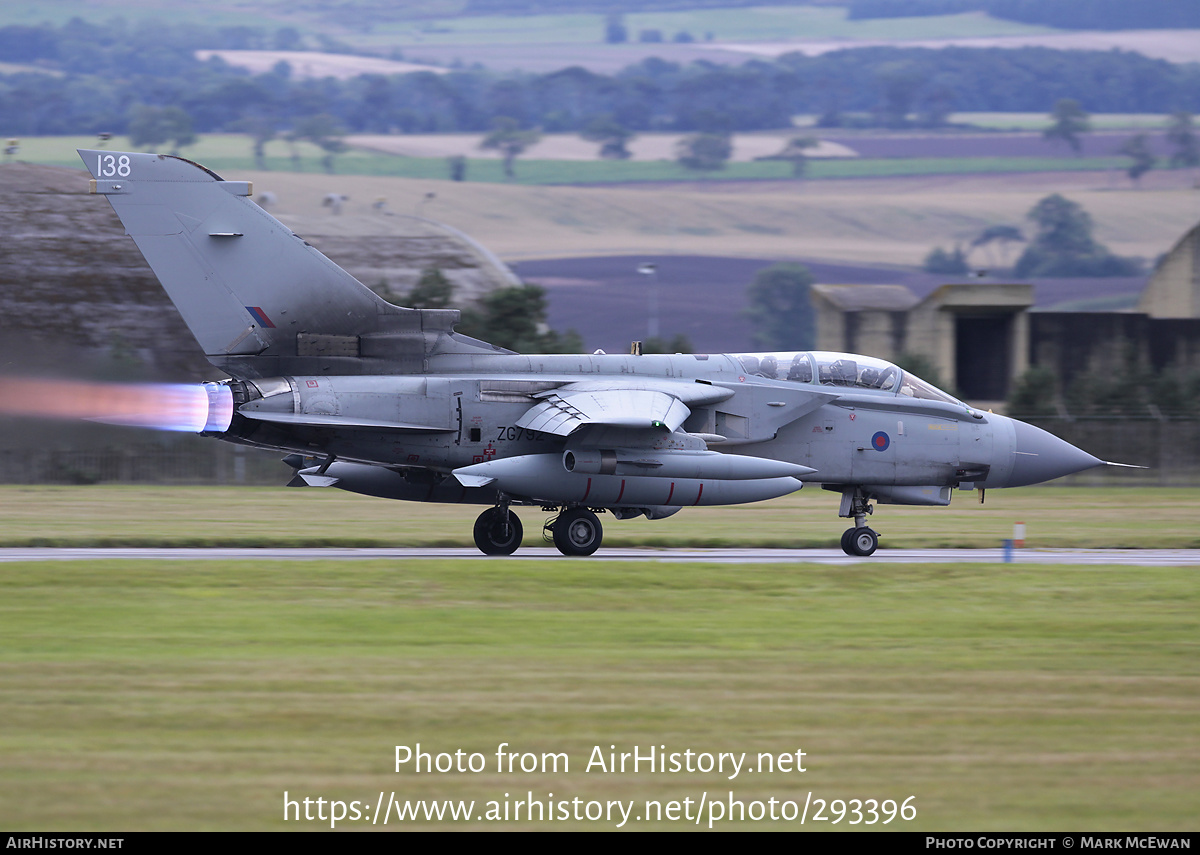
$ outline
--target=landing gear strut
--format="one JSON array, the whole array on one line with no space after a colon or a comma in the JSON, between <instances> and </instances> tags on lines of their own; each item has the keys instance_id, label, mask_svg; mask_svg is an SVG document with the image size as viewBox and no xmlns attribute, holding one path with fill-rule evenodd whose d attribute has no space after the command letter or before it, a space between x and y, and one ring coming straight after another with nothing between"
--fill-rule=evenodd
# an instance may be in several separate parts
<instances>
[{"instance_id":1,"label":"landing gear strut","mask_svg":"<svg viewBox=\"0 0 1200 855\"><path fill-rule=\"evenodd\" d=\"M596 514L586 508L576 507L563 510L552 524L552 532L554 544L562 554L569 556L587 556L593 554L601 545L603 534L602 526Z\"/></svg>"},{"instance_id":2,"label":"landing gear strut","mask_svg":"<svg viewBox=\"0 0 1200 855\"><path fill-rule=\"evenodd\" d=\"M841 547L847 555L864 557L873 554L878 546L878 534L866 525L866 516L873 513L873 508L868 499L858 487L843 492L839 517L854 517L854 527L846 530L841 537Z\"/></svg>"},{"instance_id":3,"label":"landing gear strut","mask_svg":"<svg viewBox=\"0 0 1200 855\"><path fill-rule=\"evenodd\" d=\"M480 551L488 555L512 555L522 543L523 528L519 518L505 505L487 509L477 518L473 532L475 542Z\"/></svg>"}]
</instances>

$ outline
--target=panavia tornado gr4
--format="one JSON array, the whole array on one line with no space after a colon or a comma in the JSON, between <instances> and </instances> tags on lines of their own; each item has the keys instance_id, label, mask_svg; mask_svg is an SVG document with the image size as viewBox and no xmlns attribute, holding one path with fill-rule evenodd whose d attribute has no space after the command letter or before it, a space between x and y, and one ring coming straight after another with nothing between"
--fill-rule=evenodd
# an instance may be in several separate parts
<instances>
[{"instance_id":1,"label":"panavia tornado gr4","mask_svg":"<svg viewBox=\"0 0 1200 855\"><path fill-rule=\"evenodd\" d=\"M819 352L689 355L521 355L453 332L459 311L402 308L383 300L254 203L248 182L227 181L200 165L175 156L81 150L96 192L106 196L212 364L234 378L203 385L205 411L195 430L227 441L286 452L298 486L329 487L390 499L486 505L473 527L475 543L486 554L513 554L523 540L517 505L557 513L546 525L562 554L589 555L601 545L603 511L619 520L664 518L690 506L747 503L783 496L812 483L841 494L839 515L854 521L841 540L848 555L871 555L878 545L878 534L865 524L873 504L948 505L953 489L1032 485L1104 463L1038 428L1007 417L978 411L890 363L860 355Z\"/></svg>"}]
</instances>

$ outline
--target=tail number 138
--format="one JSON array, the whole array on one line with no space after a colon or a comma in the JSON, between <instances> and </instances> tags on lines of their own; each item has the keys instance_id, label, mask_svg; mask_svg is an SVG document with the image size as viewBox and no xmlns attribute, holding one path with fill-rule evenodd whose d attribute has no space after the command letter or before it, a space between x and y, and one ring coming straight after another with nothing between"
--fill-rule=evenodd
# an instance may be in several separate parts
<instances>
[{"instance_id":1,"label":"tail number 138","mask_svg":"<svg viewBox=\"0 0 1200 855\"><path fill-rule=\"evenodd\" d=\"M117 177L127 177L131 174L130 160L127 155L121 155L119 158L111 154L99 154L98 161L97 176L102 178Z\"/></svg>"}]
</instances>

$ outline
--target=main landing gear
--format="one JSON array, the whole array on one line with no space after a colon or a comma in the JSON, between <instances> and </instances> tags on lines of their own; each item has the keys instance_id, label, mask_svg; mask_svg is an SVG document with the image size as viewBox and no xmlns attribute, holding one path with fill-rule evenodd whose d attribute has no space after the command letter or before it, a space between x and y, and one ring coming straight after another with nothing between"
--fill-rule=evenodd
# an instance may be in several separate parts
<instances>
[{"instance_id":1,"label":"main landing gear","mask_svg":"<svg viewBox=\"0 0 1200 855\"><path fill-rule=\"evenodd\" d=\"M583 507L571 507L563 510L544 527L552 536L553 543L562 554L569 556L587 556L595 553L602 543L603 529L599 519L593 511ZM485 555L512 555L522 543L523 529L520 520L505 503L486 510L477 518L473 532L476 545Z\"/></svg>"},{"instance_id":2,"label":"main landing gear","mask_svg":"<svg viewBox=\"0 0 1200 855\"><path fill-rule=\"evenodd\" d=\"M595 513L582 507L564 509L549 526L553 536L554 545L563 554L569 556L587 556L596 552L602 542L603 530L599 519Z\"/></svg>"},{"instance_id":3,"label":"main landing gear","mask_svg":"<svg viewBox=\"0 0 1200 855\"><path fill-rule=\"evenodd\" d=\"M523 536L523 527L518 517L506 505L487 509L477 518L473 532L476 545L485 555L512 555L521 544Z\"/></svg>"},{"instance_id":4,"label":"main landing gear","mask_svg":"<svg viewBox=\"0 0 1200 855\"><path fill-rule=\"evenodd\" d=\"M843 492L839 517L854 517L854 527L846 530L841 537L841 548L847 555L868 557L875 552L878 546L878 534L866 525L866 516L873 513L873 508L866 497L858 487Z\"/></svg>"}]
</instances>

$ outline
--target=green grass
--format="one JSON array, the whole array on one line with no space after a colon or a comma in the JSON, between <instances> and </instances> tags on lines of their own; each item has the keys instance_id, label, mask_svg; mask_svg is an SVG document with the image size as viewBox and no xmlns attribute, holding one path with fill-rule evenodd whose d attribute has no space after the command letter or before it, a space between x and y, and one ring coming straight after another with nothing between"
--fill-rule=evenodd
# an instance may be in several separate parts
<instances>
[{"instance_id":1,"label":"green grass","mask_svg":"<svg viewBox=\"0 0 1200 855\"><path fill-rule=\"evenodd\" d=\"M730 163L722 170L702 172L688 170L672 162L517 160L515 167L516 179L506 179L499 159L472 159L468 160L467 179L476 182L536 185L605 184L613 183L752 180L792 180L791 165L778 161ZM1103 170L1126 167L1126 157L1054 157L1020 158L989 157L985 158L852 158L809 161L806 180L891 177L944 174L988 174L1026 172ZM445 158L410 158L354 149L336 158L335 169L340 174L448 180L448 167ZM248 140L236 135L210 135L180 153L227 177L256 169ZM93 137L44 137L21 139L20 161L78 168L82 166L76 148L95 148L99 145ZM284 142L268 144L267 165L274 171L295 171ZM300 172L317 173L322 171L317 147L302 143ZM130 150L129 140L116 137L105 146L111 151Z\"/></svg>"},{"instance_id":2,"label":"green grass","mask_svg":"<svg viewBox=\"0 0 1200 855\"><path fill-rule=\"evenodd\" d=\"M10 830L283 830L329 826L283 821L283 797L376 801L380 791L410 798L503 799L666 799L735 798L913 799L917 819L885 826L910 830L1188 830L1194 827L1200 753L1200 599L1193 568L958 566L823 567L632 564L564 560L557 562L55 562L0 565L0 825ZM664 745L667 751L805 753L805 773L784 774L606 774L584 771L593 747L625 751ZM394 745L417 746L427 752L480 752L489 766L480 774L395 772ZM518 752L566 752L569 772L497 773L494 754L501 742ZM536 828L610 828L612 823L561 822Z\"/></svg>"},{"instance_id":3,"label":"green grass","mask_svg":"<svg viewBox=\"0 0 1200 855\"><path fill-rule=\"evenodd\" d=\"M327 489L108 486L68 487L0 486L0 546L465 546L472 546L471 527L482 507L393 502ZM982 506L976 493L958 492L949 508L878 506L871 522L885 548L996 547L1012 535L1014 522L1026 522L1029 547L1200 548L1200 535L1195 524L1200 503L1200 491L1184 488L1036 487L989 491ZM687 509L663 521L603 519L607 546L835 548L847 523L837 517L838 494L811 487L789 497L750 505ZM525 528L525 545L541 545L541 524L550 516L536 508L516 508Z\"/></svg>"},{"instance_id":4,"label":"green grass","mask_svg":"<svg viewBox=\"0 0 1200 855\"><path fill-rule=\"evenodd\" d=\"M444 9L446 16L436 20L425 18L379 20L377 3L340 3L336 15L320 4L307 7L277 0L260 0L250 3L215 0L202 8L175 0L56 0L52 4L14 0L0 7L0 25L51 23L60 26L75 17L100 23L119 16L135 24L145 21L193 22L211 26L258 26L270 32L282 26L291 26L309 35L331 34L350 44L367 47L418 46L422 44L603 44L604 14L553 14L514 16L454 16L465 5L455 0L422 4L424 16ZM898 39L1020 35L1055 32L1051 29L995 19L976 13L904 19L850 21L841 7L764 6L630 14L624 18L632 42L643 29L660 29L668 40L684 29L700 41L708 31L721 41L775 41L795 39ZM370 19L371 27L360 25Z\"/></svg>"},{"instance_id":5,"label":"green grass","mask_svg":"<svg viewBox=\"0 0 1200 855\"><path fill-rule=\"evenodd\" d=\"M1055 30L999 20L977 13L898 19L848 20L845 8L833 7L763 5L758 7L721 8L625 14L623 18L631 43L636 43L642 30L658 29L669 42L677 32L686 31L701 45L707 32L719 41L736 42L842 39L850 40L871 39L898 40L923 38L986 37L1047 33ZM375 26L368 36L349 36L346 40L363 45L406 45L418 52L420 44L551 44L564 43L595 44L603 41L605 16L597 14L529 15L525 16L473 16L441 19L435 22L400 22Z\"/></svg>"}]
</instances>

